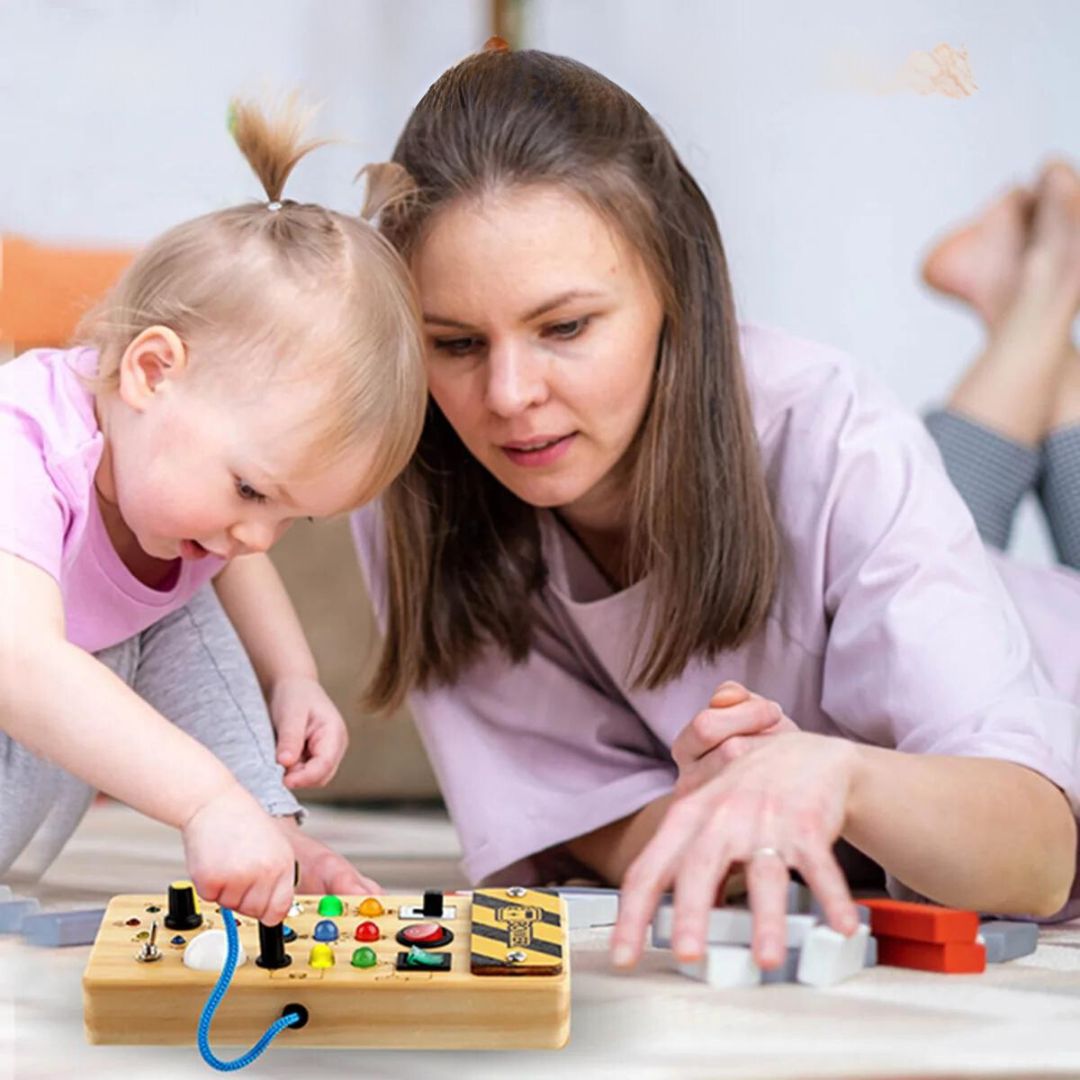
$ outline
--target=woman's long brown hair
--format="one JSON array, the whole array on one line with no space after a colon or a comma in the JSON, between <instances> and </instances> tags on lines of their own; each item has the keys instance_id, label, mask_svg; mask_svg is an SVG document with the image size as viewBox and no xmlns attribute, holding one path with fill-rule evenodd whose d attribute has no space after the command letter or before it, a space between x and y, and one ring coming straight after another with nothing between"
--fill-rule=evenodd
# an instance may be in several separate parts
<instances>
[{"instance_id":1,"label":"woman's long brown hair","mask_svg":"<svg viewBox=\"0 0 1080 1080\"><path fill-rule=\"evenodd\" d=\"M408 259L434 215L452 203L518 185L556 185L580 198L620 230L643 259L665 307L652 396L629 455L630 565L646 576L646 611L635 656L634 684L654 688L679 675L693 656L709 659L745 641L765 619L775 586L778 544L745 387L731 287L718 227L705 197L652 117L629 93L581 63L542 52L487 51L469 57L439 78L414 110L396 146L393 161L407 171L415 186L408 197L390 205L380 219L385 234ZM546 582L536 512L495 479L467 450L434 402L430 401L417 454L385 496L390 611L384 650L367 693L370 706L382 709L399 702L409 688L453 683L487 646L495 645L516 662L525 658L532 644L535 595Z\"/></svg>"}]
</instances>

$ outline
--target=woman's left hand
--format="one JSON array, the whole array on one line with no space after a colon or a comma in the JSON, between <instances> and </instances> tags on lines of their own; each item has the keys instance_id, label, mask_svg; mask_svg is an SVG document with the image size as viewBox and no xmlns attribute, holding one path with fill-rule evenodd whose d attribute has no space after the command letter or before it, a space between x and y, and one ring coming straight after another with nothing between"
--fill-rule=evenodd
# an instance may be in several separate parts
<instances>
[{"instance_id":1,"label":"woman's left hand","mask_svg":"<svg viewBox=\"0 0 1080 1080\"><path fill-rule=\"evenodd\" d=\"M858 916L843 874L831 851L844 827L858 762L857 747L844 739L803 732L790 732L762 739L689 793L676 797L659 828L624 875L618 920L612 938L612 959L617 966L631 966L640 956L646 931L663 891L674 885L673 949L680 960L693 961L703 955L709 914L728 873L740 863L745 869L754 925L752 947L755 960L763 968L778 967L785 956L788 867L797 869L822 905L829 925L848 936L858 927Z\"/></svg>"},{"instance_id":2,"label":"woman's left hand","mask_svg":"<svg viewBox=\"0 0 1080 1080\"><path fill-rule=\"evenodd\" d=\"M344 720L329 696L316 679L302 676L281 678L274 686L270 696L269 708L277 740L277 761L285 768L284 783L289 788L304 788L324 785L334 776L347 748L348 738Z\"/></svg>"}]
</instances>

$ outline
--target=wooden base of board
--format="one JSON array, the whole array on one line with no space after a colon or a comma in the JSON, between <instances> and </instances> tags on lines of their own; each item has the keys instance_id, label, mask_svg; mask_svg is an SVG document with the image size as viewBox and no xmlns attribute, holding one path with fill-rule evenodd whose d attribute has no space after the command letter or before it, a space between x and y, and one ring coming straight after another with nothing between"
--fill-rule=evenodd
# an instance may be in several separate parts
<instances>
[{"instance_id":1,"label":"wooden base of board","mask_svg":"<svg viewBox=\"0 0 1080 1080\"><path fill-rule=\"evenodd\" d=\"M403 907L416 909L421 900L415 895L378 897L386 912L373 917L358 914L365 897L341 897L345 912L330 919L340 935L336 941L320 943L324 963L329 945L333 966L311 967L316 925L329 917L318 913L320 897L297 897L302 910L285 921L298 935L285 947L292 963L273 971L258 966L259 942L257 921L238 917L239 938L248 960L237 969L209 1030L212 1045L251 1046L290 1005L302 1004L309 1017L304 1027L286 1029L274 1040L274 1046L434 1049L560 1048L569 1040L570 979L565 900L545 890L486 889L445 895L446 917L400 916ZM162 896L119 896L110 902L83 978L85 1028L88 1042L112 1044L194 1044L200 1014L219 972L190 969L182 962L186 946L204 931L223 929L219 909L203 906L203 925L192 931L169 930L162 924L165 902ZM410 947L397 939L398 931L420 920L437 923L454 936L452 942L432 952L450 954L450 970L398 970L398 956ZM505 920L505 947L516 962L539 948L547 966L521 971L510 966L492 974L492 949L499 947L500 919ZM154 921L160 958L149 963L136 960ZM375 951L377 963L367 968L352 966L353 953L363 945ZM377 940L356 940L360 923L374 923L380 932ZM536 919L536 936L529 924L521 919Z\"/></svg>"}]
</instances>

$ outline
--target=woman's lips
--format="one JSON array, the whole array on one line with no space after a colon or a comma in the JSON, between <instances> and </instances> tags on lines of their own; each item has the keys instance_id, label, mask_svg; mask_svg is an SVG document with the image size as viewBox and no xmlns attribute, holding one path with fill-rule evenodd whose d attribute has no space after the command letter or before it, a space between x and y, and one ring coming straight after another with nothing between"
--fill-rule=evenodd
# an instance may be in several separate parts
<instances>
[{"instance_id":1,"label":"woman's lips","mask_svg":"<svg viewBox=\"0 0 1080 1080\"><path fill-rule=\"evenodd\" d=\"M549 465L559 460L568 452L577 433L573 432L568 435L547 439L541 438L524 442L505 444L500 447L513 464L528 468ZM524 448L530 446L536 448L530 449Z\"/></svg>"}]
</instances>

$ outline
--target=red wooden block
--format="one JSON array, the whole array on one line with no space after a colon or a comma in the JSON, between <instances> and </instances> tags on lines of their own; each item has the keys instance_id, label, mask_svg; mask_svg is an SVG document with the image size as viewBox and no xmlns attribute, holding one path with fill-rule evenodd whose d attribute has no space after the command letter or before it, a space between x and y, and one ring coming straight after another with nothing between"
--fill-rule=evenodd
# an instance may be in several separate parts
<instances>
[{"instance_id":1,"label":"red wooden block","mask_svg":"<svg viewBox=\"0 0 1080 1080\"><path fill-rule=\"evenodd\" d=\"M984 944L972 942L927 943L883 936L877 936L879 964L943 973L981 973L986 969L986 952Z\"/></svg>"},{"instance_id":2,"label":"red wooden block","mask_svg":"<svg viewBox=\"0 0 1080 1080\"><path fill-rule=\"evenodd\" d=\"M859 899L857 902L870 908L872 933L877 937L884 936L928 943L960 942L973 943L978 933L979 918L976 912L941 907L933 905L888 899Z\"/></svg>"}]
</instances>

